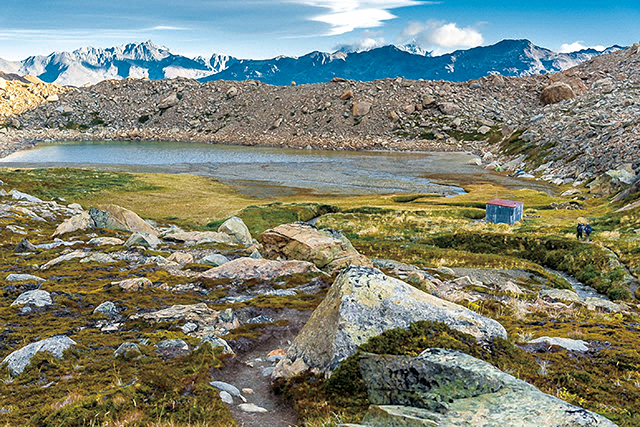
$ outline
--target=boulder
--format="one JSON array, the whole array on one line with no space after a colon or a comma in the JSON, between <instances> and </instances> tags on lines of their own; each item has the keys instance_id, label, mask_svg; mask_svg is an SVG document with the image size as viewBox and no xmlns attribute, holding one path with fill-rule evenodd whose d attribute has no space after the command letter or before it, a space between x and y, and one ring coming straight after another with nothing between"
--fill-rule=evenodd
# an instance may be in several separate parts
<instances>
[{"instance_id":1,"label":"boulder","mask_svg":"<svg viewBox=\"0 0 640 427\"><path fill-rule=\"evenodd\" d=\"M191 263L193 263L194 260L193 255L183 252L174 252L166 259L169 261L174 262L181 265L185 265Z\"/></svg>"},{"instance_id":2,"label":"boulder","mask_svg":"<svg viewBox=\"0 0 640 427\"><path fill-rule=\"evenodd\" d=\"M166 234L162 237L166 240L180 242L191 245L202 243L219 243L232 244L233 241L231 236L225 233L215 232L201 232L195 231L187 232L180 231Z\"/></svg>"},{"instance_id":3,"label":"boulder","mask_svg":"<svg viewBox=\"0 0 640 427\"><path fill-rule=\"evenodd\" d=\"M343 100L348 100L352 98L354 94L352 89L347 89L340 95L340 99Z\"/></svg>"},{"instance_id":4,"label":"boulder","mask_svg":"<svg viewBox=\"0 0 640 427\"><path fill-rule=\"evenodd\" d=\"M245 224L241 218L234 216L225 221L218 229L218 232L227 234L231 236L233 242L248 245L250 245L254 242L248 228Z\"/></svg>"},{"instance_id":5,"label":"boulder","mask_svg":"<svg viewBox=\"0 0 640 427\"><path fill-rule=\"evenodd\" d=\"M17 299L11 304L12 306L17 305L33 305L39 307L43 307L52 305L53 303L50 293L46 291L42 290L32 290L23 293L19 295Z\"/></svg>"},{"instance_id":6,"label":"boulder","mask_svg":"<svg viewBox=\"0 0 640 427\"><path fill-rule=\"evenodd\" d=\"M116 262L118 261L111 256L111 255L104 253L94 253L89 256L82 259L81 262L82 263L96 262L97 263L111 263Z\"/></svg>"},{"instance_id":7,"label":"boulder","mask_svg":"<svg viewBox=\"0 0 640 427\"><path fill-rule=\"evenodd\" d=\"M154 227L145 221L135 213L129 210L116 205L108 205L103 209L90 208L89 213L94 222L96 227L131 232L137 232L151 234L157 236L158 234Z\"/></svg>"},{"instance_id":8,"label":"boulder","mask_svg":"<svg viewBox=\"0 0 640 427\"><path fill-rule=\"evenodd\" d=\"M213 255L208 255L199 260L199 263L215 267L222 265L230 261L229 260L228 258L221 254L211 254Z\"/></svg>"},{"instance_id":9,"label":"boulder","mask_svg":"<svg viewBox=\"0 0 640 427\"><path fill-rule=\"evenodd\" d=\"M589 350L586 342L582 340L576 340L568 338L554 337L550 337L544 336L533 340L528 341L527 344L542 344L548 347L554 346L558 346L570 351L581 352L585 352Z\"/></svg>"},{"instance_id":10,"label":"boulder","mask_svg":"<svg viewBox=\"0 0 640 427\"><path fill-rule=\"evenodd\" d=\"M178 97L176 93L172 93L166 97L158 103L157 107L162 110L171 108L179 103L179 101Z\"/></svg>"},{"instance_id":11,"label":"boulder","mask_svg":"<svg viewBox=\"0 0 640 427\"><path fill-rule=\"evenodd\" d=\"M136 291L144 288L153 286L152 281L146 278L131 278L120 281L116 282L112 282L111 285L118 286L125 291Z\"/></svg>"},{"instance_id":12,"label":"boulder","mask_svg":"<svg viewBox=\"0 0 640 427\"><path fill-rule=\"evenodd\" d=\"M325 299L317 308L287 351L286 357L279 362L274 373L274 377L289 377L305 371L309 369L313 372L328 375L346 358L355 352L357 347L372 337L379 335L386 330L396 328L406 328L415 322L421 320L443 322L453 329L470 334L483 342L497 337L507 338L506 330L497 322L484 317L459 305L446 301L421 291L397 279L389 277L376 269L364 267L351 267L343 272L336 280L330 289Z\"/></svg>"},{"instance_id":13,"label":"boulder","mask_svg":"<svg viewBox=\"0 0 640 427\"><path fill-rule=\"evenodd\" d=\"M576 97L572 88L566 83L562 82L558 82L550 85L545 88L542 92L540 98L542 105L546 105L553 104Z\"/></svg>"},{"instance_id":14,"label":"boulder","mask_svg":"<svg viewBox=\"0 0 640 427\"><path fill-rule=\"evenodd\" d=\"M85 230L93 228L95 224L88 212L82 210L82 212L69 218L60 224L56 229L52 236L53 237L64 234L74 232L80 230Z\"/></svg>"},{"instance_id":15,"label":"boulder","mask_svg":"<svg viewBox=\"0 0 640 427\"><path fill-rule=\"evenodd\" d=\"M19 200L29 202L29 203L40 204L44 203L42 200L34 196L19 191L14 189L12 189L9 193L12 197L15 200Z\"/></svg>"},{"instance_id":16,"label":"boulder","mask_svg":"<svg viewBox=\"0 0 640 427\"><path fill-rule=\"evenodd\" d=\"M142 354L138 345L135 343L129 342L125 342L120 345L114 352L113 356L117 358L120 357L129 360L141 358Z\"/></svg>"},{"instance_id":17,"label":"boulder","mask_svg":"<svg viewBox=\"0 0 640 427\"><path fill-rule=\"evenodd\" d=\"M278 261L243 257L228 262L220 266L211 269L204 272L201 277L215 280L218 279L232 279L240 281L247 281L253 279L257 279L267 281L283 276L289 276L294 274L307 273L321 273L313 264L303 261Z\"/></svg>"},{"instance_id":18,"label":"boulder","mask_svg":"<svg viewBox=\"0 0 640 427\"><path fill-rule=\"evenodd\" d=\"M34 245L25 238L20 241L16 246L14 250L15 253L23 253L35 251L36 249L35 245Z\"/></svg>"},{"instance_id":19,"label":"boulder","mask_svg":"<svg viewBox=\"0 0 640 427\"><path fill-rule=\"evenodd\" d=\"M263 253L265 257L273 259L292 259L308 261L313 263L319 268L329 273L351 265L362 266L372 266L371 261L356 251L347 238L340 233L330 229L319 230L307 223L294 223L282 225L264 232L260 239L264 248Z\"/></svg>"},{"instance_id":20,"label":"boulder","mask_svg":"<svg viewBox=\"0 0 640 427\"><path fill-rule=\"evenodd\" d=\"M55 358L60 358L64 355L62 353L77 343L65 335L58 335L28 345L8 355L2 362L3 366L5 363L13 376L21 374L26 367L30 364L31 359L36 353L44 351L51 353Z\"/></svg>"},{"instance_id":21,"label":"boulder","mask_svg":"<svg viewBox=\"0 0 640 427\"><path fill-rule=\"evenodd\" d=\"M611 421L597 414L572 405L560 399L542 392L533 386L499 370L490 364L458 351L441 349L427 349L417 357L364 354L360 361L360 369L372 406L360 425L370 426L463 426L616 426Z\"/></svg>"},{"instance_id":22,"label":"boulder","mask_svg":"<svg viewBox=\"0 0 640 427\"><path fill-rule=\"evenodd\" d=\"M118 310L116 306L113 302L109 301L108 301L101 303L99 306L94 309L93 313L96 314L103 314L109 316L113 316L117 314Z\"/></svg>"},{"instance_id":23,"label":"boulder","mask_svg":"<svg viewBox=\"0 0 640 427\"><path fill-rule=\"evenodd\" d=\"M153 312L137 314L130 317L133 320L140 318L150 322L158 322L165 321L170 322L179 321L192 322L198 325L198 329L214 328L218 326L228 329L232 329L241 325L235 316L232 319L224 319L220 312L210 308L204 303L189 305L174 305L170 307ZM231 322L225 321L231 320Z\"/></svg>"},{"instance_id":24,"label":"boulder","mask_svg":"<svg viewBox=\"0 0 640 427\"><path fill-rule=\"evenodd\" d=\"M372 105L372 103L365 101L359 101L361 102L357 102L353 103L352 112L353 116L356 117L360 117L365 116L370 112Z\"/></svg>"},{"instance_id":25,"label":"boulder","mask_svg":"<svg viewBox=\"0 0 640 427\"><path fill-rule=\"evenodd\" d=\"M221 347L223 354L228 354L235 355L235 352L233 350L225 340L216 336L212 334L206 334L202 339L196 350L200 348L204 343L209 343L212 348Z\"/></svg>"},{"instance_id":26,"label":"boulder","mask_svg":"<svg viewBox=\"0 0 640 427\"><path fill-rule=\"evenodd\" d=\"M154 249L158 247L161 243L157 236L157 235L145 233L135 232L129 237L125 243L125 246L130 248L131 247L140 246Z\"/></svg>"},{"instance_id":27,"label":"boulder","mask_svg":"<svg viewBox=\"0 0 640 427\"><path fill-rule=\"evenodd\" d=\"M93 238L88 241L89 246L90 245L97 246L112 245L116 246L118 245L122 245L125 243L122 239L111 237L96 237L98 238Z\"/></svg>"}]
</instances>

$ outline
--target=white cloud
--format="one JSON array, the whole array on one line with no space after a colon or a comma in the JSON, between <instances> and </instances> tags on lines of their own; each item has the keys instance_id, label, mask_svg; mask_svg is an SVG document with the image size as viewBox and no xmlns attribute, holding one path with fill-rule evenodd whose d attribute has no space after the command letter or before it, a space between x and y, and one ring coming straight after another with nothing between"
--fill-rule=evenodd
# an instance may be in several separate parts
<instances>
[{"instance_id":1,"label":"white cloud","mask_svg":"<svg viewBox=\"0 0 640 427\"><path fill-rule=\"evenodd\" d=\"M442 54L460 48L470 48L479 46L484 43L483 35L476 28L470 27L461 28L457 24L452 22L448 23L443 21L429 21L425 23L419 22L410 22L404 29L397 41L401 43L411 40L426 49L433 51L434 55Z\"/></svg>"},{"instance_id":2,"label":"white cloud","mask_svg":"<svg viewBox=\"0 0 640 427\"><path fill-rule=\"evenodd\" d=\"M360 52L370 50L379 47L383 46L387 43L384 38L380 37L380 32L371 31L365 30L362 34L362 38L352 43L337 46L334 50L338 50L346 52Z\"/></svg>"},{"instance_id":3,"label":"white cloud","mask_svg":"<svg viewBox=\"0 0 640 427\"><path fill-rule=\"evenodd\" d=\"M338 35L350 32L356 29L381 27L384 22L396 18L389 10L403 7L420 5L425 4L433 4L433 2L426 2L415 0L291 0L293 2L319 8L328 9L328 12L311 17L310 20L326 23L331 27L327 35Z\"/></svg>"},{"instance_id":4,"label":"white cloud","mask_svg":"<svg viewBox=\"0 0 640 427\"><path fill-rule=\"evenodd\" d=\"M587 49L594 49L598 51L604 51L606 48L600 45L587 47L582 44L582 41L578 41L568 44L562 44L559 50L560 53L569 53Z\"/></svg>"}]
</instances>

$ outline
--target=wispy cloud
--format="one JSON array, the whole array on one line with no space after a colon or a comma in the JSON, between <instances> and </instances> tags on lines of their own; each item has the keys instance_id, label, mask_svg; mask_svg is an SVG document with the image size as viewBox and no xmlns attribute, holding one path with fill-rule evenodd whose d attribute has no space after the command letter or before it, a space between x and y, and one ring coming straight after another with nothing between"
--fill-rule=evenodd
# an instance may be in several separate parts
<instances>
[{"instance_id":1,"label":"wispy cloud","mask_svg":"<svg viewBox=\"0 0 640 427\"><path fill-rule=\"evenodd\" d=\"M0 40L39 41L58 41L62 42L75 41L82 42L88 40L102 39L115 40L127 40L138 39L142 37L149 36L158 31L169 31L188 30L187 28L168 26L155 26L155 27L135 29L41 29L37 30L33 29L6 29L0 30Z\"/></svg>"},{"instance_id":2,"label":"wispy cloud","mask_svg":"<svg viewBox=\"0 0 640 427\"><path fill-rule=\"evenodd\" d=\"M435 3L416 0L292 0L293 2L319 8L327 9L329 11L310 17L311 20L327 24L331 27L326 35L338 35L350 32L359 29L373 28L382 26L384 22L397 17L389 11L397 8Z\"/></svg>"},{"instance_id":3,"label":"wispy cloud","mask_svg":"<svg viewBox=\"0 0 640 427\"><path fill-rule=\"evenodd\" d=\"M381 36L381 31L376 31L366 30L362 32L362 37L354 42L345 44L339 45L334 48L336 51L353 52L359 52L368 50L383 46L386 44L385 38Z\"/></svg>"},{"instance_id":4,"label":"wispy cloud","mask_svg":"<svg viewBox=\"0 0 640 427\"><path fill-rule=\"evenodd\" d=\"M593 49L598 51L602 51L606 49L605 47L600 45L594 46L584 46L582 41L578 41L568 44L562 44L559 50L560 53L569 53L587 49Z\"/></svg>"},{"instance_id":5,"label":"wispy cloud","mask_svg":"<svg viewBox=\"0 0 640 427\"><path fill-rule=\"evenodd\" d=\"M441 21L429 21L425 23L419 22L410 22L404 29L401 35L398 39L398 42L404 42L408 40L413 40L421 46L427 49L432 50L434 54L441 54L456 48L469 48L476 47L484 43L484 38L478 29L471 27L460 27L457 23Z\"/></svg>"}]
</instances>

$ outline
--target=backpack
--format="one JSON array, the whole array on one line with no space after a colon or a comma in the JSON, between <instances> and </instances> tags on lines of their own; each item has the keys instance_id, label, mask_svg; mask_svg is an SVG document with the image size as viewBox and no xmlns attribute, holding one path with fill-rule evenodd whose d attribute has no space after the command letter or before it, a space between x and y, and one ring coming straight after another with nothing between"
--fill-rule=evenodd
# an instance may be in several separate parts
<instances>
[{"instance_id":1,"label":"backpack","mask_svg":"<svg viewBox=\"0 0 640 427\"><path fill-rule=\"evenodd\" d=\"M587 234L591 234L593 230L591 226L588 224L584 226L584 229Z\"/></svg>"}]
</instances>

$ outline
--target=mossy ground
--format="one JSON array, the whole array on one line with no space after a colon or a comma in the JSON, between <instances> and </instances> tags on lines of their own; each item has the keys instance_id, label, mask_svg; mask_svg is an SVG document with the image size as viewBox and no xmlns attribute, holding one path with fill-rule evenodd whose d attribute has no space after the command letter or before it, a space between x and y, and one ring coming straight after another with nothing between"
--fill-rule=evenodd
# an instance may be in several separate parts
<instances>
[{"instance_id":1,"label":"mossy ground","mask_svg":"<svg viewBox=\"0 0 640 427\"><path fill-rule=\"evenodd\" d=\"M502 322L511 337L490 354L461 336L425 324L406 335L396 330L375 341L367 351L400 349L407 354L416 354L431 345L462 349L579 406L598 412L623 425L638 425L640 374L638 318L629 315L596 313L583 309L557 310L546 309L518 311L519 304L534 304L541 286L568 287L567 282L543 269L549 267L566 271L615 298L627 298L632 311L636 311L625 267L636 277L640 271L640 210L612 213L623 204L582 195L576 201L533 190L510 190L491 183L464 183L467 194L449 198L433 195L404 195L340 197L298 195L280 200L257 201L211 179L186 175L128 174L63 169L0 172L0 179L9 187L47 199L61 198L87 207L114 202L162 223L214 229L229 215L240 215L255 234L282 223L320 217L316 225L343 230L357 249L369 256L412 263L426 269L438 267L516 268L530 271L539 279L517 283L528 292L520 296L470 287L464 291L481 299L458 302ZM55 223L34 221L23 215L1 218L0 272L36 274L48 279L41 288L53 292L55 307L24 314L10 304L26 287L5 286L0 297L4 301L0 309L2 357L25 344L56 334L69 334L79 345L62 360L40 355L24 375L0 387L0 424L21 425L230 425L230 415L206 380L225 361L220 355L200 352L167 361L158 358L152 345L165 338L182 338L196 345L172 323L150 325L142 321L125 321L120 333L103 333L95 325L105 317L91 314L96 306L107 299L116 303L124 320L141 310L154 310L176 304L207 303L213 309L253 307L257 308L313 310L325 295L263 296L245 303L217 304L235 285L229 282L199 283L208 293L170 291L160 287L196 282L157 268L131 268L124 262L104 264L69 261L42 272L36 268L65 251L61 247L22 257L12 251L23 236L5 229L8 224L24 226L33 244L50 242ZM311 376L293 380L284 390L295 395L297 409L305 421L357 420L367 403L360 390L339 384L339 378L350 378L346 370L329 383ZM523 337L533 338L544 335L573 337L601 344L601 349L581 356L561 351L527 354L514 345ZM525 220L514 226L487 224L479 220L484 216L484 201L496 197L525 200ZM141 346L144 357L136 361L115 360L111 355L120 342L150 340ZM156 286L130 293L108 286L110 282L141 275L150 278ZM594 224L593 243L578 242L573 231L579 217ZM257 339L266 325L259 324L232 331L229 339ZM578 202L580 210L551 209L551 203ZM274 285L281 288L294 287L311 278L292 278L290 283ZM171 366L170 384L156 373L164 371ZM200 272L204 267L193 263L185 268ZM99 236L116 236L113 232L97 230ZM104 252L124 250L116 246Z\"/></svg>"}]
</instances>

